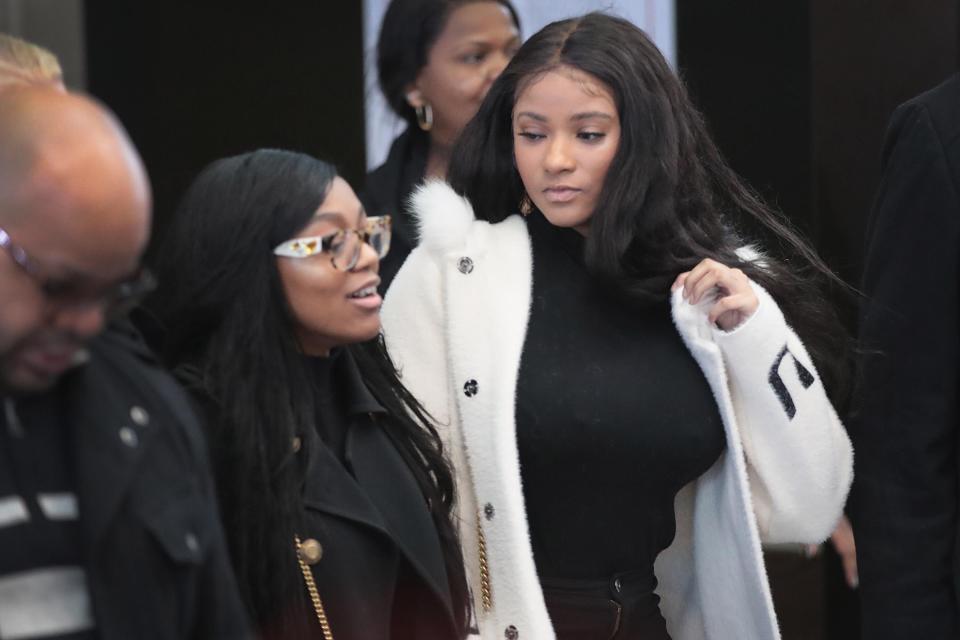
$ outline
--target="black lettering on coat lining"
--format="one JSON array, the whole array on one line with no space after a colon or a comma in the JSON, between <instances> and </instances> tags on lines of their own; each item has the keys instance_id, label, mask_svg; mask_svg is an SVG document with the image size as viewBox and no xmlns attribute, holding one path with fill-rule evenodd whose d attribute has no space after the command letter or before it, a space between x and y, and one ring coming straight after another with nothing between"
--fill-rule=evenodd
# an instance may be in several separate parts
<instances>
[{"instance_id":1,"label":"black lettering on coat lining","mask_svg":"<svg viewBox=\"0 0 960 640\"><path fill-rule=\"evenodd\" d=\"M780 401L789 419L792 420L796 413L796 406L779 373L779 368L782 361L787 354L791 356L794 362L798 377L805 390L814 383L815 378L811 372L790 352L786 345L779 353L772 366L769 373L768 380L775 394Z\"/></svg>"}]
</instances>

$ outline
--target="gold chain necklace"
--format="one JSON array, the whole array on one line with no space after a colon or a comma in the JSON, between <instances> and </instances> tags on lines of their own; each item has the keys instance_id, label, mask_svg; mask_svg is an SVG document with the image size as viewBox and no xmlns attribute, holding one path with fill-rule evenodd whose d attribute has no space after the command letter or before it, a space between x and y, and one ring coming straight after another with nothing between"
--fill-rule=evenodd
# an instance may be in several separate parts
<instances>
[{"instance_id":1,"label":"gold chain necklace","mask_svg":"<svg viewBox=\"0 0 960 640\"><path fill-rule=\"evenodd\" d=\"M489 612L492 608L492 592L487 557L487 553L485 537L481 524L479 510L477 511L477 527L478 541L479 563L481 587L481 599L484 612Z\"/></svg>"},{"instance_id":2,"label":"gold chain necklace","mask_svg":"<svg viewBox=\"0 0 960 640\"><path fill-rule=\"evenodd\" d=\"M306 588L312 602L314 610L322 631L324 640L333 640L333 636L329 624L322 601L320 597L312 571L310 567L304 559L299 536L295 534L294 538L297 558L301 571L303 575Z\"/></svg>"}]
</instances>

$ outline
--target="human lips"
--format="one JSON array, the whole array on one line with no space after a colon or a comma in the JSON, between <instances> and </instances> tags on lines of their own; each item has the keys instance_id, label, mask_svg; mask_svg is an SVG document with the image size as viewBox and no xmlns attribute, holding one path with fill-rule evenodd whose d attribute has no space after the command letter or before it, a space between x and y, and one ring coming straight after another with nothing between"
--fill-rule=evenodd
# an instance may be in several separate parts
<instances>
[{"instance_id":1,"label":"human lips","mask_svg":"<svg viewBox=\"0 0 960 640\"><path fill-rule=\"evenodd\" d=\"M67 346L46 348L47 347L36 347L23 353L22 360L29 368L39 373L54 377L64 372L75 364L81 347L80 345Z\"/></svg>"},{"instance_id":2,"label":"human lips","mask_svg":"<svg viewBox=\"0 0 960 640\"><path fill-rule=\"evenodd\" d=\"M380 278L378 277L367 282L360 288L355 290L347 296L352 302L365 309L379 309L382 303L382 299L376 290L380 282Z\"/></svg>"},{"instance_id":3,"label":"human lips","mask_svg":"<svg viewBox=\"0 0 960 640\"><path fill-rule=\"evenodd\" d=\"M547 200L552 203L559 204L569 202L578 196L582 190L578 188L566 185L558 185L545 188L543 192Z\"/></svg>"}]
</instances>

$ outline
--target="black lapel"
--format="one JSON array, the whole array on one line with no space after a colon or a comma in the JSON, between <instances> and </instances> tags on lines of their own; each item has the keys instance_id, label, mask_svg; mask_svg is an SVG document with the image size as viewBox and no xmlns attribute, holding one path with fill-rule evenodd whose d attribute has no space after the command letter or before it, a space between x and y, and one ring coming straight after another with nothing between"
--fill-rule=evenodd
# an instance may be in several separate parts
<instances>
[{"instance_id":1,"label":"black lapel","mask_svg":"<svg viewBox=\"0 0 960 640\"><path fill-rule=\"evenodd\" d=\"M390 536L412 566L445 606L448 614L452 617L452 606L447 575L440 547L439 537L426 507L425 500L413 475L377 419L372 415L354 417L346 442L346 457L359 485L382 516Z\"/></svg>"},{"instance_id":2,"label":"black lapel","mask_svg":"<svg viewBox=\"0 0 960 640\"><path fill-rule=\"evenodd\" d=\"M367 387L350 349L345 349L337 363L336 375L341 379L340 391L349 422L344 451L346 469L327 448L320 445L318 464L310 464L312 477L307 484L307 491L313 491L309 503L328 512L363 521L378 528L393 541L409 563L445 607L452 622L453 616L448 581L438 535L425 504L425 499L411 472L394 443L380 425L386 425L387 412ZM318 438L315 434L308 434L308 440Z\"/></svg>"},{"instance_id":3,"label":"black lapel","mask_svg":"<svg viewBox=\"0 0 960 640\"><path fill-rule=\"evenodd\" d=\"M309 457L303 497L304 507L355 521L371 527L388 536L387 528L382 518L363 490L338 459L320 440L316 433L312 431L305 434L305 452Z\"/></svg>"}]
</instances>

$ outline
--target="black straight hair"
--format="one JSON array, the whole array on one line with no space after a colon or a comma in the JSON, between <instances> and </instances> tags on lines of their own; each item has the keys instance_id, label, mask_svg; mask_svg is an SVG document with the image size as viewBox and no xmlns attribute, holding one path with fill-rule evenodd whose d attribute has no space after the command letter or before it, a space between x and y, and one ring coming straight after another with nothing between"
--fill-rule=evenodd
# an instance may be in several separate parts
<instances>
[{"instance_id":1,"label":"black straight hair","mask_svg":"<svg viewBox=\"0 0 960 640\"><path fill-rule=\"evenodd\" d=\"M727 164L709 134L703 118L692 103L683 84L642 29L621 18L596 12L550 24L526 41L496 81L457 142L448 173L450 185L471 202L479 219L497 222L518 211L525 190L513 160L513 110L518 94L543 74L565 67L589 74L609 90L615 101L621 129L618 149L605 177L586 243L585 261L590 272L631 300L647 304L667 300L672 280L707 257L741 270L771 293L807 346L835 403L847 396L850 340L834 308L826 303L825 288L846 288L783 216L764 203ZM740 250L748 243L758 243L775 253L751 259Z\"/></svg>"},{"instance_id":2,"label":"black straight hair","mask_svg":"<svg viewBox=\"0 0 960 640\"><path fill-rule=\"evenodd\" d=\"M294 554L293 541L302 521L301 492L305 469L290 446L295 435L314 428L316 418L314 390L308 363L295 336L295 323L281 283L273 248L305 227L323 201L337 173L331 165L304 154L275 150L261 150L215 161L191 185L170 223L155 264L160 287L148 301L143 315L155 323L153 347L204 409L222 516L242 596L262 637L289 637L313 616ZM465 630L469 604L462 558L451 517L454 497L453 474L444 457L439 436L425 411L402 385L380 339L348 347L367 386L388 412L386 431L410 467L429 505L439 534L459 626Z\"/></svg>"},{"instance_id":3,"label":"black straight hair","mask_svg":"<svg viewBox=\"0 0 960 640\"><path fill-rule=\"evenodd\" d=\"M520 26L518 14L509 0L391 0L382 20L377 47L377 65L380 88L391 109L409 124L416 126L416 114L406 99L406 87L415 81L419 73L427 63L430 51L442 32L453 10L463 5L480 2L496 2L508 10L519 32Z\"/></svg>"}]
</instances>

